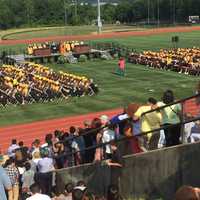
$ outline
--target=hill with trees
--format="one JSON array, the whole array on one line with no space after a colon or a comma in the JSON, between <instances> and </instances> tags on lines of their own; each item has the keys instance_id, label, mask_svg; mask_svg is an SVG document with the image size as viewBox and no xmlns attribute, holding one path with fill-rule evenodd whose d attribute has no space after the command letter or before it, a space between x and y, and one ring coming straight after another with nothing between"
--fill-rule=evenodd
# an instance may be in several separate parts
<instances>
[{"instance_id":1,"label":"hill with trees","mask_svg":"<svg viewBox=\"0 0 200 200\"><path fill-rule=\"evenodd\" d=\"M18 27L31 27L45 25L47 26L68 24L73 25L89 24L97 18L97 10L90 4L98 1L96 0L33 0L0 0L0 29L4 29ZM147 22L154 22L159 19L160 22L167 23L187 22L190 15L200 15L200 0L132 0L100 0L105 1L109 3L101 7L102 13L102 17L106 23L112 23L118 20L125 23ZM110 2L118 2L118 5L111 5ZM80 4L87 1L89 4Z\"/></svg>"}]
</instances>

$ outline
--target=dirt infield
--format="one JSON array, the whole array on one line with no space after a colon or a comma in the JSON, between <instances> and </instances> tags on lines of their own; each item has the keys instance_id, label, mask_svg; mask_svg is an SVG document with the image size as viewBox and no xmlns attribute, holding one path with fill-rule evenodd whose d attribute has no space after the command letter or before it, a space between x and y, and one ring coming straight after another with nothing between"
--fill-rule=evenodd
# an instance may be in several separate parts
<instances>
[{"instance_id":1,"label":"dirt infield","mask_svg":"<svg viewBox=\"0 0 200 200\"><path fill-rule=\"evenodd\" d=\"M200 30L200 26L196 26L192 27L179 27L163 28L151 29L142 31L138 31L120 32L115 32L98 34L94 35L95 34L76 36L58 36L42 38L38 38L19 40L0 40L0 45L9 45L24 44L39 43L49 41L57 41L76 40L92 40L96 39L113 38L136 36L145 36L161 34L168 33L172 33L187 32L196 31Z\"/></svg>"}]
</instances>

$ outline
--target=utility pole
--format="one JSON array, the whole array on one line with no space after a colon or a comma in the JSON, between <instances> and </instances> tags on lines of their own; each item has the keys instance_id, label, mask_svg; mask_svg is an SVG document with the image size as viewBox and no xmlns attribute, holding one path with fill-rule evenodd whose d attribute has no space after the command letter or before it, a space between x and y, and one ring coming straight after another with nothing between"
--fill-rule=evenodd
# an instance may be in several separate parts
<instances>
[{"instance_id":1,"label":"utility pole","mask_svg":"<svg viewBox=\"0 0 200 200\"><path fill-rule=\"evenodd\" d=\"M101 0L97 0L97 9L98 15L97 19L98 33L100 34L102 31L102 27L101 14L100 1Z\"/></svg>"}]
</instances>

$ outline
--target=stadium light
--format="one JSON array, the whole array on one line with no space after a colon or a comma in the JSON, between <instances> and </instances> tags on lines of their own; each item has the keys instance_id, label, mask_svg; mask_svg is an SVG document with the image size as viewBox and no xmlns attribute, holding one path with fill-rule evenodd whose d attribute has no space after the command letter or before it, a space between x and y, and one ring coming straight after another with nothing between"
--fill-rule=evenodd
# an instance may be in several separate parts
<instances>
[{"instance_id":1,"label":"stadium light","mask_svg":"<svg viewBox=\"0 0 200 200\"><path fill-rule=\"evenodd\" d=\"M98 33L100 34L102 30L102 26L101 17L101 11L100 4L100 0L97 0L97 9L98 15L97 19Z\"/></svg>"}]
</instances>

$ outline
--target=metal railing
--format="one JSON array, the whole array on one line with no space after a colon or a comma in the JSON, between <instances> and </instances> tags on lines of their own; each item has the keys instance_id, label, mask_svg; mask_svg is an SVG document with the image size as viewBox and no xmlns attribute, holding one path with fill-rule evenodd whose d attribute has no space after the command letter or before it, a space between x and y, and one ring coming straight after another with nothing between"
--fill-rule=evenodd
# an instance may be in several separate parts
<instances>
[{"instance_id":1,"label":"metal railing","mask_svg":"<svg viewBox=\"0 0 200 200\"><path fill-rule=\"evenodd\" d=\"M82 150L77 151L70 153L66 153L59 156L56 156L56 158L62 157L65 156L73 156L78 153L80 153L91 150L104 147L107 145L109 145L113 143L117 143L116 144L123 141L131 140L131 139L140 137L148 135L149 133L153 133L152 135L155 134L159 134L159 132L157 131L163 130L163 127L159 127L161 128L154 129L149 131L143 132L138 133L135 137L135 135L127 137L123 137L118 139L112 140L110 142L102 143L86 148L85 148ZM174 124L166 125L165 128L169 128L174 126L175 125L179 125L177 124L183 125L188 123L193 122L200 120L200 116L196 117L195 117L191 119L186 120L183 122L178 123ZM154 133L155 131L157 133Z\"/></svg>"},{"instance_id":2,"label":"metal railing","mask_svg":"<svg viewBox=\"0 0 200 200\"><path fill-rule=\"evenodd\" d=\"M178 115L179 114L174 112L177 116L178 117L179 117L181 124L181 135L182 143L184 143L185 142L184 137L185 139L184 134L184 122L183 124L184 120L184 106L183 104L187 101L193 99L199 98L200 96L200 94L197 94L186 98L184 98L180 100L175 101L169 104L159 107L155 109L153 109L149 111L143 113L142 115L145 116L146 114L154 112L163 110L164 109L173 105L180 104L181 104L181 112L180 114L182 115L178 116Z\"/></svg>"},{"instance_id":3,"label":"metal railing","mask_svg":"<svg viewBox=\"0 0 200 200\"><path fill-rule=\"evenodd\" d=\"M124 141L130 140L134 138L142 137L148 135L149 133L156 134L160 134L160 131L164 129L162 128L169 128L174 126L175 125L181 125L183 128L186 123L194 122L200 120L200 116L196 116L198 117L193 117L189 119L182 120L178 123L162 126L159 128L154 129L149 131L143 132L142 131L137 134L138 135L134 135L127 137L125 136L120 138L109 141L109 142L97 144L90 147L85 148L81 150L76 151L62 154L62 155L55 157L57 158L61 156L73 156L77 154L77 153L81 153L87 151L93 150L98 148L102 148L113 143L113 142L117 144L118 143ZM167 107L178 104L178 103L182 104L187 101L195 98L199 98L200 96L200 94L197 94L174 102L151 110L144 113L142 114L144 115L157 111L159 111ZM59 141L60 142L67 142L71 140L73 140L79 137L85 136L91 134L96 133L106 128L109 128L110 124L99 128L93 129L81 135L79 135L69 138L68 139ZM121 123L132 118L128 118L114 124L119 125L119 123ZM183 138L183 133L182 136Z\"/></svg>"}]
</instances>

